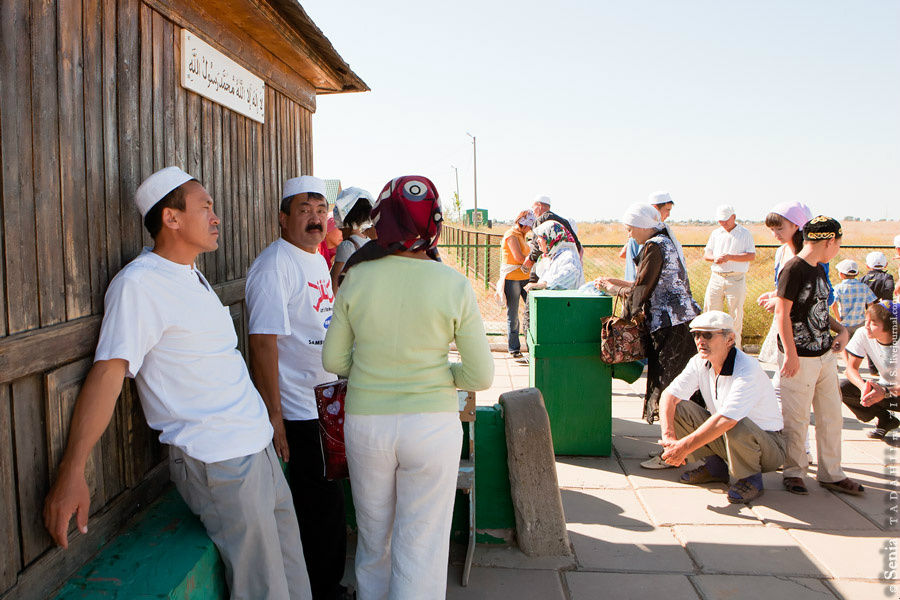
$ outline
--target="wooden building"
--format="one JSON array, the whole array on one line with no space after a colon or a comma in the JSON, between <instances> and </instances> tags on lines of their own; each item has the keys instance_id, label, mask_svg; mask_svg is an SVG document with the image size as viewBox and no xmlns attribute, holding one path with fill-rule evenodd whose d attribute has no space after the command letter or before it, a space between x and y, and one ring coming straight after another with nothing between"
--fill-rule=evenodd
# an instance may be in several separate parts
<instances>
[{"instance_id":1,"label":"wooden building","mask_svg":"<svg viewBox=\"0 0 900 600\"><path fill-rule=\"evenodd\" d=\"M69 551L56 550L42 524L42 505L65 444L71 411L96 343L107 282L146 245L152 245L131 198L144 177L167 165L178 165L199 179L211 193L222 221L219 250L201 257L199 266L231 311L243 348L246 338L243 298L245 272L258 253L277 236L277 208L283 179L312 172L311 120L318 94L367 90L295 0L3 0L0 4L0 248L0 464L0 598L44 598L119 530L123 522L167 485L168 477L157 435L146 426L132 382L125 386L112 422L92 456L87 473L92 496L89 534L71 536ZM263 81L260 122L182 87L182 28Z\"/></svg>"}]
</instances>

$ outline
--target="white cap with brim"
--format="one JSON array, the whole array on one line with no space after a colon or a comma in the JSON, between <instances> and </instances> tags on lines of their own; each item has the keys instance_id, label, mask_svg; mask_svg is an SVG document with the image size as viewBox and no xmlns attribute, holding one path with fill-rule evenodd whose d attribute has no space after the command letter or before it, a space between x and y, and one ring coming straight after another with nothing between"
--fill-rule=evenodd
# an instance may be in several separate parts
<instances>
[{"instance_id":1,"label":"white cap with brim","mask_svg":"<svg viewBox=\"0 0 900 600\"><path fill-rule=\"evenodd\" d=\"M136 190L134 200L142 218L164 197L170 192L184 183L196 179L176 166L170 166L157 171L145 179Z\"/></svg>"},{"instance_id":2,"label":"white cap with brim","mask_svg":"<svg viewBox=\"0 0 900 600\"><path fill-rule=\"evenodd\" d=\"M653 193L649 195L648 200L650 204L655 205L659 205L669 203L675 204L669 193L665 191L659 191Z\"/></svg>"},{"instance_id":3,"label":"white cap with brim","mask_svg":"<svg viewBox=\"0 0 900 600\"><path fill-rule=\"evenodd\" d=\"M343 222L359 201L363 200L367 202L371 211L375 203L370 193L363 189L356 187L349 187L341 191L335 201L334 216L335 224L340 228L344 227Z\"/></svg>"},{"instance_id":4,"label":"white cap with brim","mask_svg":"<svg viewBox=\"0 0 900 600\"><path fill-rule=\"evenodd\" d=\"M850 259L846 259L839 262L836 266L839 273L847 275L856 275L858 272L858 266L856 262Z\"/></svg>"},{"instance_id":5,"label":"white cap with brim","mask_svg":"<svg viewBox=\"0 0 900 600\"><path fill-rule=\"evenodd\" d=\"M713 310L701 314L691 321L689 326L691 331L732 331L734 327L734 319L728 314L722 311Z\"/></svg>"},{"instance_id":6,"label":"white cap with brim","mask_svg":"<svg viewBox=\"0 0 900 600\"><path fill-rule=\"evenodd\" d=\"M282 200L302 193L314 193L326 196L326 188L325 181L316 177L307 175L289 179L284 183Z\"/></svg>"},{"instance_id":7,"label":"white cap with brim","mask_svg":"<svg viewBox=\"0 0 900 600\"><path fill-rule=\"evenodd\" d=\"M539 195L534 198L533 204L534 203L540 203L545 204L548 206L552 205L551 204L551 200L549 196L547 195Z\"/></svg>"},{"instance_id":8,"label":"white cap with brim","mask_svg":"<svg viewBox=\"0 0 900 600\"><path fill-rule=\"evenodd\" d=\"M887 264L887 258L883 252L878 251L874 251L867 254L866 259L866 263L869 269L879 269L884 268Z\"/></svg>"},{"instance_id":9,"label":"white cap with brim","mask_svg":"<svg viewBox=\"0 0 900 600\"><path fill-rule=\"evenodd\" d=\"M725 221L735 214L734 208L730 205L721 205L716 208L716 221Z\"/></svg>"}]
</instances>

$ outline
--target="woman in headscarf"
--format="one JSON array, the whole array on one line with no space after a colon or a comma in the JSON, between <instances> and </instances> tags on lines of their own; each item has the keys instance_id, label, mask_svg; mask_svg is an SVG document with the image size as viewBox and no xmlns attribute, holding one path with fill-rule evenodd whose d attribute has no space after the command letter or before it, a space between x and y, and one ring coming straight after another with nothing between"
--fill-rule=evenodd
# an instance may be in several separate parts
<instances>
[{"instance_id":1,"label":"woman in headscarf","mask_svg":"<svg viewBox=\"0 0 900 600\"><path fill-rule=\"evenodd\" d=\"M391 180L382 191L371 214L378 235L350 257L323 348L322 363L329 372L348 378L344 430L348 464L359 530L355 565L359 600L395 598L440 599L445 597L450 529L462 439L456 389L475 391L489 388L493 378L493 364L474 292L465 276L438 261L436 246L442 223L440 200L432 181L420 176L405 176ZM449 345L455 341L461 361L448 362Z\"/></svg>"},{"instance_id":2,"label":"woman in headscarf","mask_svg":"<svg viewBox=\"0 0 900 600\"><path fill-rule=\"evenodd\" d=\"M523 210L516 218L513 225L504 234L501 245L502 253L502 261L496 291L498 299L505 304L507 309L508 351L513 358L522 358L521 345L519 338L519 301L527 302L527 293L524 289L528 282L529 276L521 267L529 252L529 247L524 236L530 231L535 221L534 213L529 210Z\"/></svg>"},{"instance_id":3,"label":"woman in headscarf","mask_svg":"<svg viewBox=\"0 0 900 600\"><path fill-rule=\"evenodd\" d=\"M333 212L333 219L336 225L341 231L343 241L337 246L331 271L332 289L336 292L339 286L341 274L349 257L370 240L362 234L362 228L370 221L372 208L374 203L371 194L365 190L355 187L349 187L341 192L337 198Z\"/></svg>"},{"instance_id":4,"label":"woman in headscarf","mask_svg":"<svg viewBox=\"0 0 900 600\"><path fill-rule=\"evenodd\" d=\"M542 270L537 283L530 283L524 287L526 291L541 289L559 290L576 289L584 284L583 268L577 247L564 227L556 221L546 221L534 229L534 234L542 253L541 262L548 262Z\"/></svg>"},{"instance_id":5,"label":"woman in headscarf","mask_svg":"<svg viewBox=\"0 0 900 600\"><path fill-rule=\"evenodd\" d=\"M644 341L648 364L648 373L643 415L649 424L658 418L659 400L662 392L683 369L696 351L688 324L701 310L692 297L685 262L661 221L658 210L649 204L632 204L621 219L631 237L644 246L639 253L635 282L602 277L594 281L596 287L625 299L625 316L629 318L642 312L646 330Z\"/></svg>"}]
</instances>

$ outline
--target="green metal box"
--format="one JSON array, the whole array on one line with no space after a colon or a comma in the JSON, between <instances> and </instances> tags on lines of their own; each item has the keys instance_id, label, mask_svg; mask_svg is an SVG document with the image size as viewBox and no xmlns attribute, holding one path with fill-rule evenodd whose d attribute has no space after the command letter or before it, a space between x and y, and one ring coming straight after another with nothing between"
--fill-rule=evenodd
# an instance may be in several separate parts
<instances>
[{"instance_id":1,"label":"green metal box","mask_svg":"<svg viewBox=\"0 0 900 600\"><path fill-rule=\"evenodd\" d=\"M529 369L529 384L541 390L550 421L555 454L563 455L610 456L612 447L611 388L611 367L600 360L600 339L602 318L611 315L613 299L571 291L539 291L529 295L531 321L528 340L530 354Z\"/></svg>"}]
</instances>

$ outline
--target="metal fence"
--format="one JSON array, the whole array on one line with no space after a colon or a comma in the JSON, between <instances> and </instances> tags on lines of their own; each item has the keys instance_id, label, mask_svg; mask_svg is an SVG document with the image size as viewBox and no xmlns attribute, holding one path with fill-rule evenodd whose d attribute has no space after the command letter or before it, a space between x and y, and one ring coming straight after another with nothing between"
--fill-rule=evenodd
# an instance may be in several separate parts
<instances>
[{"instance_id":1,"label":"metal fence","mask_svg":"<svg viewBox=\"0 0 900 600\"><path fill-rule=\"evenodd\" d=\"M494 297L502 259L501 249L502 235L467 230L445 224L441 235L440 252L444 261L466 275L470 280L478 298L483 319L489 333L504 333L506 329L506 310ZM743 344L748 345L760 345L770 327L772 316L756 304L756 299L761 293L774 289L774 255L778 245L756 245L756 259L751 263L747 278L747 295L744 307ZM618 258L622 245L596 244L585 244L583 260L586 282L601 275L619 278L624 277L624 259ZM704 245L684 245L683 249L687 263L693 296L701 306L710 275L709 263L703 260ZM832 265L846 258L854 259L864 271L866 254L875 250L892 253L894 248L883 246L847 246L842 246ZM837 283L839 279L836 269L831 268L832 283Z\"/></svg>"}]
</instances>

